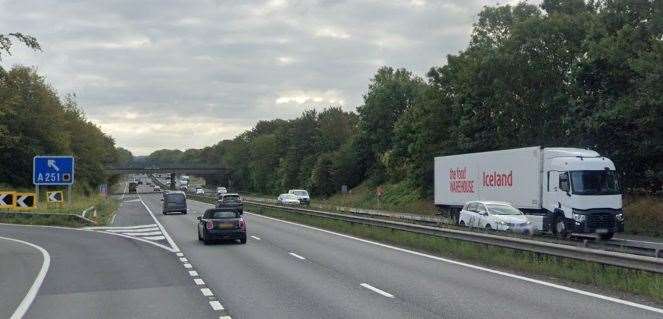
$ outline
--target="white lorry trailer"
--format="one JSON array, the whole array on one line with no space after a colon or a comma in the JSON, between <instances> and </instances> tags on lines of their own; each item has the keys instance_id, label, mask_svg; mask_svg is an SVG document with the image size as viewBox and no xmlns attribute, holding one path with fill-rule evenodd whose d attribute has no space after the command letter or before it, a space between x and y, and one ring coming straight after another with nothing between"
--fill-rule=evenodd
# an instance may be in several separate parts
<instances>
[{"instance_id":1,"label":"white lorry trailer","mask_svg":"<svg viewBox=\"0 0 663 319\"><path fill-rule=\"evenodd\" d=\"M573 148L544 148L538 146L515 149L436 157L434 164L434 200L437 207L455 222L458 222L458 213L465 203L472 200L487 200L508 202L523 211L539 231L551 232L561 237L565 237L571 234L597 234L603 239L610 239L617 232L622 232L624 217L622 209L622 199L614 164L610 159L601 156L595 151Z\"/></svg>"}]
</instances>

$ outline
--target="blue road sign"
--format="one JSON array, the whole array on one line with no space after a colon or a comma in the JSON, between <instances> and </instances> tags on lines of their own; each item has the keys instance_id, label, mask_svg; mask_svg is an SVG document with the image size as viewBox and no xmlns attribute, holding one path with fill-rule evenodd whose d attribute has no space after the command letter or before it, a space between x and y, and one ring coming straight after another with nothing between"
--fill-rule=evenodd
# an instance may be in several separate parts
<instances>
[{"instance_id":1,"label":"blue road sign","mask_svg":"<svg viewBox=\"0 0 663 319\"><path fill-rule=\"evenodd\" d=\"M35 156L33 159L33 184L38 185L72 185L74 182L74 160L73 156Z\"/></svg>"}]
</instances>

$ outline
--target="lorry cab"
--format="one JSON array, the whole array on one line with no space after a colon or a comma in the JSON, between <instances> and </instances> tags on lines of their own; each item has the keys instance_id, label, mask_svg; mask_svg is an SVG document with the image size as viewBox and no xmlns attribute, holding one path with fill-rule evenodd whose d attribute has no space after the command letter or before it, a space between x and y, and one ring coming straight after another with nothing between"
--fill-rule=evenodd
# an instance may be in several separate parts
<instances>
[{"instance_id":1,"label":"lorry cab","mask_svg":"<svg viewBox=\"0 0 663 319\"><path fill-rule=\"evenodd\" d=\"M588 150L571 148L544 148L542 195L543 208L550 213L550 230L559 235L564 236L570 233L596 233L603 239L610 239L615 232L623 231L623 221L622 198L614 163L609 159L601 156L596 152Z\"/></svg>"}]
</instances>

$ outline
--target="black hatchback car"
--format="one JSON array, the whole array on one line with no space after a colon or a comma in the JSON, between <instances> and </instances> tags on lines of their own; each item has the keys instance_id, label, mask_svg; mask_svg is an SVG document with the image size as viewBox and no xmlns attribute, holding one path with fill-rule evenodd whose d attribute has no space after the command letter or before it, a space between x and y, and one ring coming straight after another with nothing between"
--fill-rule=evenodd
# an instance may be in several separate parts
<instances>
[{"instance_id":1,"label":"black hatchback car","mask_svg":"<svg viewBox=\"0 0 663 319\"><path fill-rule=\"evenodd\" d=\"M235 210L241 214L243 213L243 203L239 195L235 193L227 193L225 194L219 194L217 203L215 208L223 208Z\"/></svg>"},{"instance_id":2,"label":"black hatchback car","mask_svg":"<svg viewBox=\"0 0 663 319\"><path fill-rule=\"evenodd\" d=\"M212 209L207 209L202 216L197 217L198 221L197 226L198 239L207 245L217 240L240 240L241 244L245 244L247 240L246 222L239 212L233 209L221 208L214 208Z\"/></svg>"}]
</instances>

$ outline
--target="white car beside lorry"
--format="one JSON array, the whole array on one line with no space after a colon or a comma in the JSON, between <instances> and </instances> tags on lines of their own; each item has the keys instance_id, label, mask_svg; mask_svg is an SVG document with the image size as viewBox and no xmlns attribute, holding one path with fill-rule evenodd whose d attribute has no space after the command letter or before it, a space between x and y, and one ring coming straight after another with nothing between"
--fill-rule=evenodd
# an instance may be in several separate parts
<instances>
[{"instance_id":1,"label":"white car beside lorry","mask_svg":"<svg viewBox=\"0 0 663 319\"><path fill-rule=\"evenodd\" d=\"M565 237L571 234L598 234L601 239L610 239L616 232L623 232L624 222L621 191L619 187L614 163L609 159L600 155L596 151L574 148L544 148L538 146L532 147L486 152L436 157L434 165L434 200L437 207L458 224L460 210L468 202L481 200L506 202L524 212L537 231L551 232L561 237Z\"/></svg>"}]
</instances>

